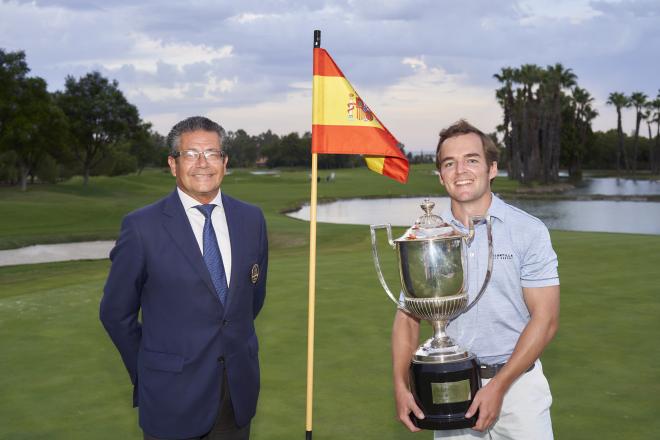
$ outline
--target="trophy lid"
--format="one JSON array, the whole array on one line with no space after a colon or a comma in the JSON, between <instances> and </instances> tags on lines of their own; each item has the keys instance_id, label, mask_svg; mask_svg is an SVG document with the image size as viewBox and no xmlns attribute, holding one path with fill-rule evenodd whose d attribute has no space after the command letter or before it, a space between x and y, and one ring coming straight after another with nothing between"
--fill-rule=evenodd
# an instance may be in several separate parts
<instances>
[{"instance_id":1,"label":"trophy lid","mask_svg":"<svg viewBox=\"0 0 660 440\"><path fill-rule=\"evenodd\" d=\"M436 204L427 198L419 205L424 212L406 232L401 238L404 240L414 240L438 238L448 238L461 236L461 234L439 216L431 213Z\"/></svg>"},{"instance_id":2,"label":"trophy lid","mask_svg":"<svg viewBox=\"0 0 660 440\"><path fill-rule=\"evenodd\" d=\"M420 206L424 213L422 216L418 217L414 224L420 228L427 229L443 227L444 226L449 226L441 217L436 215L432 213L433 208L435 207L435 203L426 198Z\"/></svg>"}]
</instances>

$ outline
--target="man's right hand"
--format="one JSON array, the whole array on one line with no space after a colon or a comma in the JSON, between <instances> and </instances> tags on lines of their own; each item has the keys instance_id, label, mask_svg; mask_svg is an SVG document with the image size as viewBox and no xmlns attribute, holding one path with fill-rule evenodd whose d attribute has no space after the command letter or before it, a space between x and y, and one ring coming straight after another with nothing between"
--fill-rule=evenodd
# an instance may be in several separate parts
<instances>
[{"instance_id":1,"label":"man's right hand","mask_svg":"<svg viewBox=\"0 0 660 440\"><path fill-rule=\"evenodd\" d=\"M419 319L412 316L399 309L396 313L393 325L392 338L393 380L397 417L401 423L405 425L411 432L417 432L421 429L416 427L410 418L411 412L419 419L423 419L424 415L420 408L417 406L414 398L410 391L409 380L410 359L417 348L419 333Z\"/></svg>"},{"instance_id":2,"label":"man's right hand","mask_svg":"<svg viewBox=\"0 0 660 440\"><path fill-rule=\"evenodd\" d=\"M414 398L412 394L409 390L405 389L395 393L396 407L397 417L401 423L405 425L411 432L417 432L422 430L414 425L410 417L411 411L419 419L424 419L424 414L421 409L417 406Z\"/></svg>"}]
</instances>

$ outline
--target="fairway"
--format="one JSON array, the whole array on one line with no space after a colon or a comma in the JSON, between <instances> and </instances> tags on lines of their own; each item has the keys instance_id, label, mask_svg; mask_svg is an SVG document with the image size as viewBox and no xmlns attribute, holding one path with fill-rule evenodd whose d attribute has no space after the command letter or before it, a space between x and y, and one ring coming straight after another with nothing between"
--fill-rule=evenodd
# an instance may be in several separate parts
<instances>
[{"instance_id":1,"label":"fairway","mask_svg":"<svg viewBox=\"0 0 660 440\"><path fill-rule=\"evenodd\" d=\"M657 257L660 253L660 236L551 231L559 258L562 295L560 332L541 358L554 395L552 411L556 439L650 439L660 433L660 349L660 307ZM0 391L0 439L140 439L128 375L98 319L98 305L110 261L101 260L0 268ZM410 434L394 420L389 343L394 308L380 287L372 264L368 226L318 224L314 439L431 439L430 433ZM310 195L307 171L284 172L278 177L236 170L222 183L225 193L261 205L267 217L271 250L266 304L257 321L263 384L251 438L258 440L292 440L304 438L307 307L308 224L280 214L306 201ZM159 170L149 170L142 175L92 179L87 189L77 180L53 186L36 186L23 195L12 188L0 188L0 249L35 243L115 238L123 215L170 192L174 186L173 178ZM441 194L431 166L413 167L409 185L401 185L363 169L335 170L336 181L319 183L319 197L326 199L366 196L388 196ZM517 185L500 177L493 188L505 195ZM384 253L391 286L395 281L393 253ZM411 222L418 214L411 206Z\"/></svg>"}]
</instances>

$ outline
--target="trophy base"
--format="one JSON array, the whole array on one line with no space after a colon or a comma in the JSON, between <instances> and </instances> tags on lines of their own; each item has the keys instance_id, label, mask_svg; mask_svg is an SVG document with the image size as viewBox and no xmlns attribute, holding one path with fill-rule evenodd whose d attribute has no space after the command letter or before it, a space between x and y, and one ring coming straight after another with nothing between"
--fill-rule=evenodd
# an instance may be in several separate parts
<instances>
[{"instance_id":1,"label":"trophy base","mask_svg":"<svg viewBox=\"0 0 660 440\"><path fill-rule=\"evenodd\" d=\"M419 419L411 412L410 417L414 425L421 429L430 430L449 430L470 428L476 425L477 415L467 419L464 417L464 413L456 414L452 417L448 417L428 415L423 419Z\"/></svg>"},{"instance_id":2,"label":"trophy base","mask_svg":"<svg viewBox=\"0 0 660 440\"><path fill-rule=\"evenodd\" d=\"M466 420L465 415L476 393L480 388L480 377L478 364L474 355L468 355L467 359L451 362L422 362L414 359L410 368L410 376L411 390L418 406L422 409L425 415L425 419L418 419L411 414L411 419L415 425L422 429L441 430L468 428L474 426L478 417L478 413Z\"/></svg>"}]
</instances>

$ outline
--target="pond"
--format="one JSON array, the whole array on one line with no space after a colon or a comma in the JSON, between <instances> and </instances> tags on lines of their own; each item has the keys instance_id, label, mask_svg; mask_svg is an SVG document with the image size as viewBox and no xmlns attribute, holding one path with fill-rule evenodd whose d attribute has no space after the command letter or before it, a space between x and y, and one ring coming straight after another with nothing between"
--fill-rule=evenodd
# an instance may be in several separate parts
<instances>
[{"instance_id":1,"label":"pond","mask_svg":"<svg viewBox=\"0 0 660 440\"><path fill-rule=\"evenodd\" d=\"M554 200L513 200L509 203L526 211L542 220L551 229L581 231L632 233L660 235L660 202L626 201L576 201ZM419 206L424 197L380 199L352 199L317 205L317 221L322 222L348 224L365 224L390 223L397 226L410 226L422 212ZM435 213L440 214L449 202L448 198L430 197L436 204ZM309 206L305 205L299 210L287 215L309 221Z\"/></svg>"},{"instance_id":2,"label":"pond","mask_svg":"<svg viewBox=\"0 0 660 440\"><path fill-rule=\"evenodd\" d=\"M566 192L569 195L615 195L628 196L651 195L660 195L660 181L654 180L637 180L616 178L587 178L573 190Z\"/></svg>"}]
</instances>

